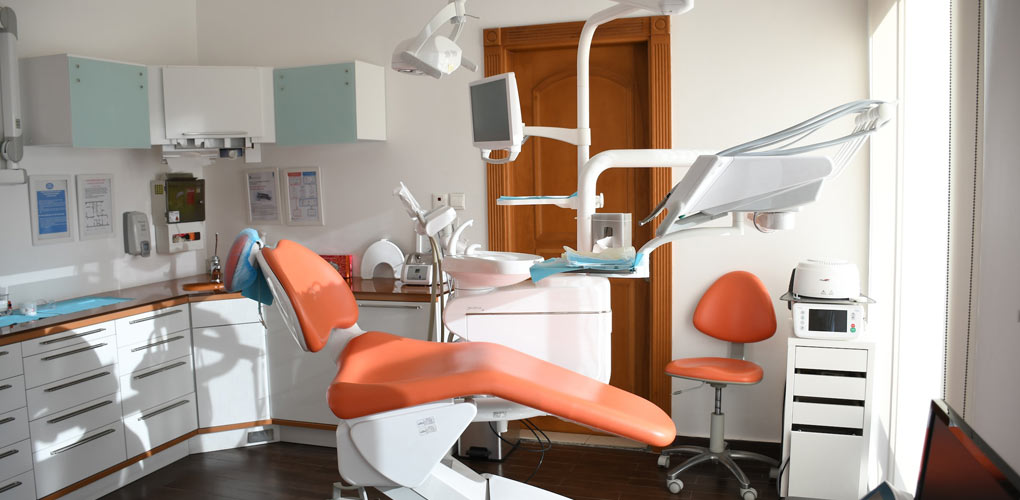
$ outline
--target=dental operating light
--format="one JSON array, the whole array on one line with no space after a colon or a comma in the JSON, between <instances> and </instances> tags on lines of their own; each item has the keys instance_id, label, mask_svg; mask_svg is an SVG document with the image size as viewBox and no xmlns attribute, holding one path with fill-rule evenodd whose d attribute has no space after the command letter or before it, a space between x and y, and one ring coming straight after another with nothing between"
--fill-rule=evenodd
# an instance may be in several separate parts
<instances>
[{"instance_id":1,"label":"dental operating light","mask_svg":"<svg viewBox=\"0 0 1020 500\"><path fill-rule=\"evenodd\" d=\"M473 72L478 68L474 63L463 57L462 50L456 42L466 22L465 6L466 0L450 0L422 29L417 36L405 40L398 44L393 53L391 67L398 72L416 75L427 75L437 79L450 75L459 68L463 67ZM449 36L439 35L439 31L446 23L454 26Z\"/></svg>"}]
</instances>

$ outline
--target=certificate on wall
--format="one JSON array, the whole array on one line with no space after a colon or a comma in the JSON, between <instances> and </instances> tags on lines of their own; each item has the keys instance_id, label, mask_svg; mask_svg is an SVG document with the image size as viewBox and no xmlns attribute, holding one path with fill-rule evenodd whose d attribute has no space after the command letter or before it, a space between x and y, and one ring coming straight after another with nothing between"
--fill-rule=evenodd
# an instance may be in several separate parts
<instances>
[{"instance_id":1,"label":"certificate on wall","mask_svg":"<svg viewBox=\"0 0 1020 500\"><path fill-rule=\"evenodd\" d=\"M321 185L322 180L319 167L303 167L282 169L282 174L286 199L287 212L286 223L290 225L324 225L324 220L322 212Z\"/></svg>"},{"instance_id":2,"label":"certificate on wall","mask_svg":"<svg viewBox=\"0 0 1020 500\"><path fill-rule=\"evenodd\" d=\"M278 176L275 168L267 169L250 169L245 171L245 176L247 188L248 223L260 223L280 224L281 207Z\"/></svg>"},{"instance_id":3,"label":"certificate on wall","mask_svg":"<svg viewBox=\"0 0 1020 500\"><path fill-rule=\"evenodd\" d=\"M76 175L79 240L114 237L114 218L112 184L113 180L112 175L106 174L94 175Z\"/></svg>"},{"instance_id":4,"label":"certificate on wall","mask_svg":"<svg viewBox=\"0 0 1020 500\"><path fill-rule=\"evenodd\" d=\"M31 219L33 245L38 245L70 241L74 240L73 229L71 182L71 176L29 176L30 215Z\"/></svg>"}]
</instances>

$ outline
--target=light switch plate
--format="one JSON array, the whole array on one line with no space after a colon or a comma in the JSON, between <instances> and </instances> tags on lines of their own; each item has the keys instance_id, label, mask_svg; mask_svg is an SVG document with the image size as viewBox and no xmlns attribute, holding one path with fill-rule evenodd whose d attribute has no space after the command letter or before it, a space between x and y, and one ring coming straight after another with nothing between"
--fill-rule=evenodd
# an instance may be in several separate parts
<instances>
[{"instance_id":1,"label":"light switch plate","mask_svg":"<svg viewBox=\"0 0 1020 500\"><path fill-rule=\"evenodd\" d=\"M465 193L450 193L448 199L449 205L453 208L458 210L462 210L466 208L466 197Z\"/></svg>"}]
</instances>

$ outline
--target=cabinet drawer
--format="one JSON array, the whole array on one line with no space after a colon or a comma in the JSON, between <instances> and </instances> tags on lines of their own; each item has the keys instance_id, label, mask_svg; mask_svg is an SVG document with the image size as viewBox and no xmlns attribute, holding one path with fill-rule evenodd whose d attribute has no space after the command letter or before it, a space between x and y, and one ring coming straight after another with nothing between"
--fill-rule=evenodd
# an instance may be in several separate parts
<instances>
[{"instance_id":1,"label":"cabinet drawer","mask_svg":"<svg viewBox=\"0 0 1020 500\"><path fill-rule=\"evenodd\" d=\"M29 471L6 480L0 480L0 500L34 500L37 498L35 492L35 482L33 472Z\"/></svg>"},{"instance_id":2,"label":"cabinet drawer","mask_svg":"<svg viewBox=\"0 0 1020 500\"><path fill-rule=\"evenodd\" d=\"M795 368L858 372L866 373L868 364L868 351L864 349L816 347L796 346Z\"/></svg>"},{"instance_id":3,"label":"cabinet drawer","mask_svg":"<svg viewBox=\"0 0 1020 500\"><path fill-rule=\"evenodd\" d=\"M0 413L6 413L15 409L26 406L26 398L24 376L18 376L7 379L0 380Z\"/></svg>"},{"instance_id":4,"label":"cabinet drawer","mask_svg":"<svg viewBox=\"0 0 1020 500\"><path fill-rule=\"evenodd\" d=\"M115 367L109 366L56 381L46 385L36 387L27 391L28 410L30 420L34 420L104 396L117 393L118 381L115 373Z\"/></svg>"},{"instance_id":5,"label":"cabinet drawer","mask_svg":"<svg viewBox=\"0 0 1020 500\"><path fill-rule=\"evenodd\" d=\"M0 347L0 380L6 379L23 373L23 365L21 361L22 353L22 344L16 343Z\"/></svg>"},{"instance_id":6,"label":"cabinet drawer","mask_svg":"<svg viewBox=\"0 0 1020 500\"><path fill-rule=\"evenodd\" d=\"M793 391L794 396L805 396L863 401L866 396L866 379L861 377L830 376L826 375L794 374Z\"/></svg>"},{"instance_id":7,"label":"cabinet drawer","mask_svg":"<svg viewBox=\"0 0 1020 500\"><path fill-rule=\"evenodd\" d=\"M129 345L141 343L155 336L168 334L186 330L190 327L190 321L187 304L180 305L118 319L115 321L118 341L119 345Z\"/></svg>"},{"instance_id":8,"label":"cabinet drawer","mask_svg":"<svg viewBox=\"0 0 1020 500\"><path fill-rule=\"evenodd\" d=\"M137 344L120 347L118 353L118 363L117 367L118 375L123 375L147 368L162 363L191 354L191 331L186 331L156 336Z\"/></svg>"},{"instance_id":9,"label":"cabinet drawer","mask_svg":"<svg viewBox=\"0 0 1020 500\"><path fill-rule=\"evenodd\" d=\"M30 423L33 453L37 453L58 443L76 440L82 438L88 432L120 420L121 416L121 410L116 393L104 397L86 402L35 420Z\"/></svg>"},{"instance_id":10,"label":"cabinet drawer","mask_svg":"<svg viewBox=\"0 0 1020 500\"><path fill-rule=\"evenodd\" d=\"M45 496L125 460L125 439L122 423L118 421L112 424L88 433L80 439L60 443L35 454L34 458L37 495Z\"/></svg>"},{"instance_id":11,"label":"cabinet drawer","mask_svg":"<svg viewBox=\"0 0 1020 500\"><path fill-rule=\"evenodd\" d=\"M185 434L197 428L197 415L194 392L182 397L157 406L125 416L124 421L127 438L126 448L128 457L133 457Z\"/></svg>"},{"instance_id":12,"label":"cabinet drawer","mask_svg":"<svg viewBox=\"0 0 1020 500\"><path fill-rule=\"evenodd\" d=\"M788 497L809 498L824 498L836 500L857 500L865 493L860 490L860 471L864 458L865 442L863 436L858 436L792 431L790 440L789 483Z\"/></svg>"},{"instance_id":13,"label":"cabinet drawer","mask_svg":"<svg viewBox=\"0 0 1020 500\"><path fill-rule=\"evenodd\" d=\"M854 406L799 402L793 402L792 423L810 425L862 429L864 422L864 408L860 406Z\"/></svg>"},{"instance_id":14,"label":"cabinet drawer","mask_svg":"<svg viewBox=\"0 0 1020 500\"><path fill-rule=\"evenodd\" d=\"M7 413L0 414L0 447L9 445L22 440L29 438L29 426L27 408L21 408Z\"/></svg>"},{"instance_id":15,"label":"cabinet drawer","mask_svg":"<svg viewBox=\"0 0 1020 500\"><path fill-rule=\"evenodd\" d=\"M23 342L23 355L27 357L53 350L87 343L90 338L106 337L115 333L113 320L106 322L70 330Z\"/></svg>"},{"instance_id":16,"label":"cabinet drawer","mask_svg":"<svg viewBox=\"0 0 1020 500\"><path fill-rule=\"evenodd\" d=\"M191 303L192 323L193 328L260 322L258 307L258 303L250 299L244 298L239 299L208 301Z\"/></svg>"},{"instance_id":17,"label":"cabinet drawer","mask_svg":"<svg viewBox=\"0 0 1020 500\"><path fill-rule=\"evenodd\" d=\"M102 367L115 365L117 361L117 352L116 337L111 335L106 337L87 337L87 343L55 350L24 358L26 387L31 388Z\"/></svg>"},{"instance_id":18,"label":"cabinet drawer","mask_svg":"<svg viewBox=\"0 0 1020 500\"><path fill-rule=\"evenodd\" d=\"M127 415L153 407L162 403L195 391L192 359L190 355L128 374L121 377L121 395L123 414Z\"/></svg>"},{"instance_id":19,"label":"cabinet drawer","mask_svg":"<svg viewBox=\"0 0 1020 500\"><path fill-rule=\"evenodd\" d=\"M0 447L0 481L5 480L28 471L32 470L32 457L29 439L26 439L14 444L3 447Z\"/></svg>"}]
</instances>

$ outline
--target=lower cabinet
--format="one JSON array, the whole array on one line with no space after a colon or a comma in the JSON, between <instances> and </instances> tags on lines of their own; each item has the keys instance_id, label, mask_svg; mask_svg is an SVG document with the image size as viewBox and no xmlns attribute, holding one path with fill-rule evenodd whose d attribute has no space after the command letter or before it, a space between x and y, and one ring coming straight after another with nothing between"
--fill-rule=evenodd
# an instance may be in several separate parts
<instances>
[{"instance_id":1,"label":"lower cabinet","mask_svg":"<svg viewBox=\"0 0 1020 500\"><path fill-rule=\"evenodd\" d=\"M149 408L125 415L124 420L127 456L131 458L188 433L197 428L197 407L194 392L189 394Z\"/></svg>"},{"instance_id":2,"label":"lower cabinet","mask_svg":"<svg viewBox=\"0 0 1020 500\"><path fill-rule=\"evenodd\" d=\"M126 459L124 426L121 421L117 421L86 433L80 438L58 443L35 454L35 466L36 492L40 497L48 495L80 480L84 479Z\"/></svg>"},{"instance_id":3,"label":"lower cabinet","mask_svg":"<svg viewBox=\"0 0 1020 500\"><path fill-rule=\"evenodd\" d=\"M36 495L34 473L29 471L4 480L0 480L0 500L34 500L38 497Z\"/></svg>"}]
</instances>

